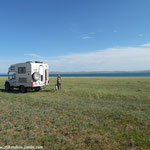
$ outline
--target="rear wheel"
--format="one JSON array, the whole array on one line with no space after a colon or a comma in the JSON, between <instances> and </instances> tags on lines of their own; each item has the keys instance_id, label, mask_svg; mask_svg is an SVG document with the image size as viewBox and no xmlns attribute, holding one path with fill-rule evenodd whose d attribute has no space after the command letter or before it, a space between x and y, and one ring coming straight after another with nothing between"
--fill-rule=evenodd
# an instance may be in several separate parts
<instances>
[{"instance_id":1,"label":"rear wheel","mask_svg":"<svg viewBox=\"0 0 150 150\"><path fill-rule=\"evenodd\" d=\"M5 83L5 89L6 91L10 91L10 84L9 83Z\"/></svg>"},{"instance_id":2,"label":"rear wheel","mask_svg":"<svg viewBox=\"0 0 150 150\"><path fill-rule=\"evenodd\" d=\"M41 87L37 87L36 89L35 87L35 91L40 91L41 89Z\"/></svg>"},{"instance_id":3,"label":"rear wheel","mask_svg":"<svg viewBox=\"0 0 150 150\"><path fill-rule=\"evenodd\" d=\"M20 91L21 93L25 93L27 89L22 85L21 87L20 85Z\"/></svg>"}]
</instances>

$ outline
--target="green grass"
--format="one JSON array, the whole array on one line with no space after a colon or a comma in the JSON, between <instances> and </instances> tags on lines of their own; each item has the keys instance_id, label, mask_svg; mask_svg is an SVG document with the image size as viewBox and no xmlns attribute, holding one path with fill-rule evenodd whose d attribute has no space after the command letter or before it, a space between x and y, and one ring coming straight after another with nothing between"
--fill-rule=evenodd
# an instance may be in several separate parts
<instances>
[{"instance_id":1,"label":"green grass","mask_svg":"<svg viewBox=\"0 0 150 150\"><path fill-rule=\"evenodd\" d=\"M62 149L66 149L70 150L75 149L115 149L113 150L122 149L135 149L139 150L144 149L150 149L150 78L146 77L90 77L92 78L84 77L63 77L63 83L62 90L58 92L53 89L56 82L56 78L51 77L50 80L50 85L44 91L38 92L30 92L23 94L16 92L12 93L0 92L0 145L30 145L43 146L45 150L54 149L52 150ZM4 89L4 82L6 78L0 77L0 89Z\"/></svg>"}]
</instances>

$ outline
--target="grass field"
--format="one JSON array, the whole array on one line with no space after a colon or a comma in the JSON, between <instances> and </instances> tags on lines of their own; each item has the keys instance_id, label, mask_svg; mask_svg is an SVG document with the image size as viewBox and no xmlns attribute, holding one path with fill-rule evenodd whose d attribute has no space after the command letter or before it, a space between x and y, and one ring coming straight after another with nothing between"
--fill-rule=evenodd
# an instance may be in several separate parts
<instances>
[{"instance_id":1,"label":"grass field","mask_svg":"<svg viewBox=\"0 0 150 150\"><path fill-rule=\"evenodd\" d=\"M135 150L150 149L150 78L146 77L90 77L64 77L62 91L57 92L53 89L56 82L56 78L50 78L50 86L46 87L44 91L38 92L29 92L24 94L18 93L20 92L8 93L1 90L4 89L4 82L6 78L0 77L0 145L30 145L43 146L45 150L49 150L66 149L70 150L75 149L93 149L91 150L104 149L133 149Z\"/></svg>"}]
</instances>

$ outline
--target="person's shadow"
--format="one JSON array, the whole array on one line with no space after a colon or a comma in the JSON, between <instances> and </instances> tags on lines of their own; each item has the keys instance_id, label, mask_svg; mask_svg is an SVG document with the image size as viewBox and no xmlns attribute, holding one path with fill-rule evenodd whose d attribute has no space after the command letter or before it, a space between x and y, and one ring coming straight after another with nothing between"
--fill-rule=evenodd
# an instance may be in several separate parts
<instances>
[{"instance_id":1,"label":"person's shadow","mask_svg":"<svg viewBox=\"0 0 150 150\"><path fill-rule=\"evenodd\" d=\"M48 92L53 93L57 91L53 89L51 89L47 90L46 88L45 90L39 91L42 92Z\"/></svg>"}]
</instances>

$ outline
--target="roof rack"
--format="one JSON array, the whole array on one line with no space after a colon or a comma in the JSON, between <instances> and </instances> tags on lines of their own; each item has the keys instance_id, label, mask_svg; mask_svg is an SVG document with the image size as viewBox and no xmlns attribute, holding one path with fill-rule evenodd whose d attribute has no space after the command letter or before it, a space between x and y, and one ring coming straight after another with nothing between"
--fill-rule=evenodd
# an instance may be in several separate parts
<instances>
[{"instance_id":1,"label":"roof rack","mask_svg":"<svg viewBox=\"0 0 150 150\"><path fill-rule=\"evenodd\" d=\"M28 61L25 63L34 63L32 61Z\"/></svg>"}]
</instances>

